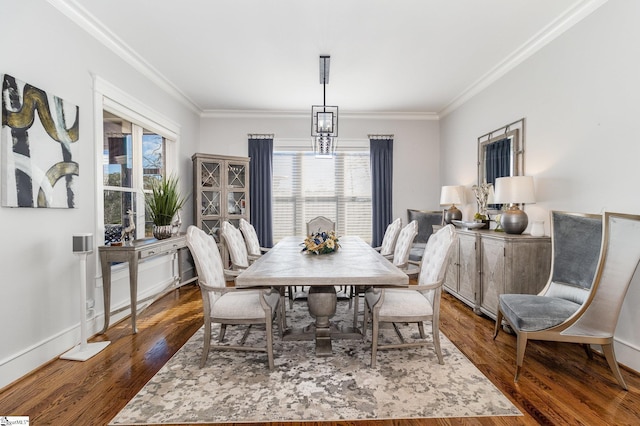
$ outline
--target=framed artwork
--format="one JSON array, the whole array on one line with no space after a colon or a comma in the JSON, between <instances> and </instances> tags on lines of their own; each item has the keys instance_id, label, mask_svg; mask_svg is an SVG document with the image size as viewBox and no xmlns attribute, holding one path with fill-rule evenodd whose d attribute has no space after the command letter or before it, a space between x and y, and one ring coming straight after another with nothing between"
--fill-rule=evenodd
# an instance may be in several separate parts
<instances>
[{"instance_id":1,"label":"framed artwork","mask_svg":"<svg viewBox=\"0 0 640 426\"><path fill-rule=\"evenodd\" d=\"M1 163L0 178L2 197L2 205L8 207L56 208L76 208L76 188L79 171L78 163L74 161L77 157L79 137L79 110L77 106L4 73L2 77L2 126L0 138L1 149L0 156Z\"/></svg>"}]
</instances>

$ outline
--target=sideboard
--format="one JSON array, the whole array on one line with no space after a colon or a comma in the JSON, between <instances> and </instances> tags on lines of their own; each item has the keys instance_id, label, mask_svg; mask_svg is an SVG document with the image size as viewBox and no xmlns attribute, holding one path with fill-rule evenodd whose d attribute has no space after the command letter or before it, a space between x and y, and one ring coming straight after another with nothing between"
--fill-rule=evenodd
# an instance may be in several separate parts
<instances>
[{"instance_id":1,"label":"sideboard","mask_svg":"<svg viewBox=\"0 0 640 426\"><path fill-rule=\"evenodd\" d=\"M507 293L536 294L543 288L549 277L551 265L551 237L536 237L526 234L515 235L491 230L474 230L456 229L458 237L445 276L445 290L473 308L475 313L484 314L495 319L497 312L499 294Z\"/></svg>"}]
</instances>

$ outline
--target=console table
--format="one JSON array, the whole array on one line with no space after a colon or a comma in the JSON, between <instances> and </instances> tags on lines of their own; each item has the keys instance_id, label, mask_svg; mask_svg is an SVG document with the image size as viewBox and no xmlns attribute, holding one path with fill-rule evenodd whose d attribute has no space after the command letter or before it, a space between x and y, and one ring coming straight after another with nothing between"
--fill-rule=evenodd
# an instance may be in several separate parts
<instances>
[{"instance_id":1,"label":"console table","mask_svg":"<svg viewBox=\"0 0 640 426\"><path fill-rule=\"evenodd\" d=\"M154 238L135 240L125 245L119 246L102 246L98 247L101 265L103 285L104 310L105 320L101 334L105 333L109 325L111 311L110 307L111 299L111 264L119 262L127 262L129 272L131 318L133 333L137 333L136 321L137 309L138 265L140 261L156 256L174 252L178 252L178 276L173 284L183 285L196 279L196 277L184 282L179 282L182 278L182 249L186 249L186 234L180 234L166 239L158 240Z\"/></svg>"}]
</instances>

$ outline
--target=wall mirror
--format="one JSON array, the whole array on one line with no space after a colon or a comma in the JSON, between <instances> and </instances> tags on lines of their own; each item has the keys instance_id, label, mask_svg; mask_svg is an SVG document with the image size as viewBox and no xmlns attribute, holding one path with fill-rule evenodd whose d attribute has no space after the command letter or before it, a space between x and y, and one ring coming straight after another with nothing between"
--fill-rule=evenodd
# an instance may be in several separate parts
<instances>
[{"instance_id":1,"label":"wall mirror","mask_svg":"<svg viewBox=\"0 0 640 426\"><path fill-rule=\"evenodd\" d=\"M512 176L520 176L524 174L524 134L525 118L519 120L501 127L486 134L478 137L478 184L485 182L495 185L495 179L499 177Z\"/></svg>"},{"instance_id":2,"label":"wall mirror","mask_svg":"<svg viewBox=\"0 0 640 426\"><path fill-rule=\"evenodd\" d=\"M495 180L500 177L511 176L523 176L524 174L525 119L523 118L478 137L478 185L486 183L495 185ZM500 209L501 205L494 204L490 204L486 207L493 210Z\"/></svg>"}]
</instances>

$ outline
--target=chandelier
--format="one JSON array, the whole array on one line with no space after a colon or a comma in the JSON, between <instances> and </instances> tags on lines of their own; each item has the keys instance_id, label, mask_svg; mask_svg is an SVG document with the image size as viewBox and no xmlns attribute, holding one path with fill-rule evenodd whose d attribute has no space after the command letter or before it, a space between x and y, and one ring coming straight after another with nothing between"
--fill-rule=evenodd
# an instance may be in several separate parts
<instances>
[{"instance_id":1,"label":"chandelier","mask_svg":"<svg viewBox=\"0 0 640 426\"><path fill-rule=\"evenodd\" d=\"M333 158L337 146L338 124L338 106L326 106L326 85L329 81L330 56L326 55L321 55L319 65L320 84L323 84L323 105L312 105L312 118L311 133L313 150L317 158Z\"/></svg>"}]
</instances>

